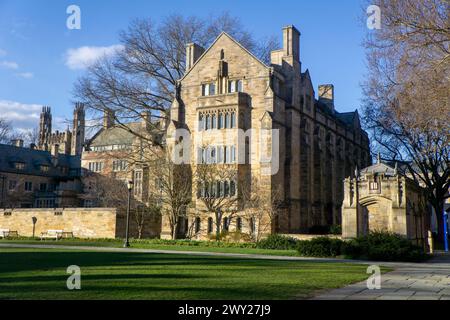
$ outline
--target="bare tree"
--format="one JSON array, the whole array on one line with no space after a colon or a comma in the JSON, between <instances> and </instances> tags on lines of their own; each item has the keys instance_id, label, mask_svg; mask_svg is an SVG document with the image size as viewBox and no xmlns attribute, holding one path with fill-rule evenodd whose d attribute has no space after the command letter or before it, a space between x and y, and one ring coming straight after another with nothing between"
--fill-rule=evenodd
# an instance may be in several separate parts
<instances>
[{"instance_id":1,"label":"bare tree","mask_svg":"<svg viewBox=\"0 0 450 320\"><path fill-rule=\"evenodd\" d=\"M11 138L12 131L12 127L10 122L3 118L0 118L0 143L6 144L10 142Z\"/></svg>"},{"instance_id":2,"label":"bare tree","mask_svg":"<svg viewBox=\"0 0 450 320\"><path fill-rule=\"evenodd\" d=\"M165 152L161 149L159 154L154 154L153 158L148 160L150 171L150 175L154 178L153 185L150 189L151 198L156 199L161 209L161 214L165 217L169 224L171 232L172 239L176 239L181 218L186 218L187 208L192 198L192 187L191 189L192 174L189 165L178 165L172 162L169 156L170 152Z\"/></svg>"},{"instance_id":3,"label":"bare tree","mask_svg":"<svg viewBox=\"0 0 450 320\"><path fill-rule=\"evenodd\" d=\"M214 213L214 224L216 228L216 241L220 240L220 236L223 231L227 231L231 222L238 210L237 206L239 199L236 183L237 179L237 171L236 167L232 165L198 164L195 171L194 178L194 182L197 187L197 196L203 205L205 213Z\"/></svg>"},{"instance_id":4,"label":"bare tree","mask_svg":"<svg viewBox=\"0 0 450 320\"><path fill-rule=\"evenodd\" d=\"M119 212L123 213L126 212L128 205L128 191L126 181L116 179L103 175L92 172L86 172L82 178L83 188L83 193L80 198L86 202L90 202L92 206L117 208ZM130 213L131 217L136 224L138 238L141 239L143 235L144 228L149 219L153 219L160 215L160 208L157 202L150 198L145 201L139 201L133 197L130 198Z\"/></svg>"},{"instance_id":5,"label":"bare tree","mask_svg":"<svg viewBox=\"0 0 450 320\"><path fill-rule=\"evenodd\" d=\"M251 235L254 241L259 241L264 235L275 232L276 221L280 214L279 210L281 202L281 193L278 188L271 190L269 197L264 189L266 187L255 177L250 178L240 182L239 187L239 196L240 208L244 213L245 218L252 224L253 232Z\"/></svg>"},{"instance_id":6,"label":"bare tree","mask_svg":"<svg viewBox=\"0 0 450 320\"><path fill-rule=\"evenodd\" d=\"M206 48L223 31L228 33L267 63L270 58L270 51L279 46L275 39L271 38L258 42L254 40L249 32L245 30L240 20L225 13L219 16L208 19L202 19L195 17L185 17L181 15L171 15L158 24L149 19L133 20L127 29L120 33L121 50L117 51L115 55L102 58L90 68L84 76L79 79L75 85L74 92L76 99L85 103L91 118L99 120L105 110L114 110L116 123L137 136L142 134L133 130L127 123L142 118L142 111L151 112L152 117L166 118L171 104L175 98L177 81L183 76L185 69L185 47L187 43L195 42ZM152 135L145 138L151 139Z\"/></svg>"},{"instance_id":7,"label":"bare tree","mask_svg":"<svg viewBox=\"0 0 450 320\"><path fill-rule=\"evenodd\" d=\"M379 6L382 14L381 29L369 32L365 42L369 68L368 78L363 86L365 98L364 120L377 144L375 150L381 152L385 158L404 162L407 168L407 173L417 182L425 188L428 199L436 211L439 223L439 235L443 235L442 213L444 200L447 198L450 185L450 114L449 97L450 51L449 2L444 0L377 0L370 3Z\"/></svg>"}]
</instances>

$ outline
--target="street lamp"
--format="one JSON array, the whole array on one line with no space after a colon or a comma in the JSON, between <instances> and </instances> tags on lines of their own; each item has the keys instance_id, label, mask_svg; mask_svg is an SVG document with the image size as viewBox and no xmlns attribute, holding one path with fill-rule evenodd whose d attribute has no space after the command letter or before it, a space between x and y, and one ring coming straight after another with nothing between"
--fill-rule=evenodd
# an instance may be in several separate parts
<instances>
[{"instance_id":1,"label":"street lamp","mask_svg":"<svg viewBox=\"0 0 450 320\"><path fill-rule=\"evenodd\" d=\"M130 208L131 192L133 188L133 184L134 184L132 180L129 180L127 183L128 195L127 211L126 226L126 235L124 244L124 248L126 248L130 246L129 241L129 222Z\"/></svg>"}]
</instances>

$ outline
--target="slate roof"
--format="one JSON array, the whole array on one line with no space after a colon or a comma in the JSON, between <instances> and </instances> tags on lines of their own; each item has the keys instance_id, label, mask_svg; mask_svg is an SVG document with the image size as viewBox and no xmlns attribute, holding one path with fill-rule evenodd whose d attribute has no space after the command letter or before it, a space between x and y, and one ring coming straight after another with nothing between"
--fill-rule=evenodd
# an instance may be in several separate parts
<instances>
[{"instance_id":1,"label":"slate roof","mask_svg":"<svg viewBox=\"0 0 450 320\"><path fill-rule=\"evenodd\" d=\"M103 128L92 138L89 144L92 147L98 146L119 145L132 145L135 137L132 133L119 126L115 126L105 129ZM132 122L125 125L135 132L141 132L142 130L140 122Z\"/></svg>"},{"instance_id":2,"label":"slate roof","mask_svg":"<svg viewBox=\"0 0 450 320\"><path fill-rule=\"evenodd\" d=\"M80 176L81 168L81 159L79 156L75 156L63 154L58 154L58 160L56 168L53 164L53 157L49 151L38 150L10 145L0 144L0 172L4 172L31 175L59 178L72 178ZM24 169L16 169L15 164L17 162L26 164L25 165ZM46 172L41 171L41 166L48 166L50 169ZM61 169L61 167L66 167L69 169L69 173L64 173Z\"/></svg>"}]
</instances>

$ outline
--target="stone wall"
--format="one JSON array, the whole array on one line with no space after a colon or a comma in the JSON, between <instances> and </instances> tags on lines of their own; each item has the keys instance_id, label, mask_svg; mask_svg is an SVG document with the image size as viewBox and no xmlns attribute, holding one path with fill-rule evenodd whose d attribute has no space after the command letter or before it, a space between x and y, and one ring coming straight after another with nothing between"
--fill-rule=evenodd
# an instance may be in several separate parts
<instances>
[{"instance_id":1,"label":"stone wall","mask_svg":"<svg viewBox=\"0 0 450 320\"><path fill-rule=\"evenodd\" d=\"M0 209L0 229L8 229L18 232L19 236L29 237L33 237L33 216L36 220L34 235L39 236L44 232L51 230L61 230L74 233L74 237L81 238L124 238L126 226L126 214L122 212L118 212L116 208L71 208L61 209L46 208L42 209ZM160 217L156 216L146 217L142 232L142 238L152 238L160 236L161 224ZM135 217L131 212L129 234L130 238L138 238L138 228Z\"/></svg>"},{"instance_id":2,"label":"stone wall","mask_svg":"<svg viewBox=\"0 0 450 320\"><path fill-rule=\"evenodd\" d=\"M36 220L34 234L36 236L40 236L42 232L49 230L61 230L69 232L73 232L74 236L80 238L115 238L117 227L117 213L115 208L78 208L56 209L45 209L0 209L0 228L15 231L21 236L29 237L33 236L33 216Z\"/></svg>"}]
</instances>

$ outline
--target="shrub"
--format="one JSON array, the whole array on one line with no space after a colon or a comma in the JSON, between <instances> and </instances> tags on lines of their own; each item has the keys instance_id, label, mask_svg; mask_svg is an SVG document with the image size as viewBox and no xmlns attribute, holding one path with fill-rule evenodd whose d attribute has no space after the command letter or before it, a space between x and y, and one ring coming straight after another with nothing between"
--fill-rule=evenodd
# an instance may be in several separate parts
<instances>
[{"instance_id":1,"label":"shrub","mask_svg":"<svg viewBox=\"0 0 450 320\"><path fill-rule=\"evenodd\" d=\"M288 237L277 234L272 234L257 243L257 248L265 249L286 250L295 250L297 245L298 240L295 239L291 237Z\"/></svg>"},{"instance_id":2,"label":"shrub","mask_svg":"<svg viewBox=\"0 0 450 320\"><path fill-rule=\"evenodd\" d=\"M342 254L350 258L355 258L384 261L424 261L428 256L421 247L415 245L403 236L397 234L381 231L372 232L368 235L359 237L350 241L342 246Z\"/></svg>"},{"instance_id":3,"label":"shrub","mask_svg":"<svg viewBox=\"0 0 450 320\"><path fill-rule=\"evenodd\" d=\"M341 225L332 225L329 230L330 234L337 235L341 235L342 233L342 229Z\"/></svg>"},{"instance_id":4,"label":"shrub","mask_svg":"<svg viewBox=\"0 0 450 320\"><path fill-rule=\"evenodd\" d=\"M322 257L335 257L341 255L341 249L343 245L343 241L339 239L334 239L326 237L318 237L311 240L303 240L298 242L297 247L298 252L301 256Z\"/></svg>"}]
</instances>

